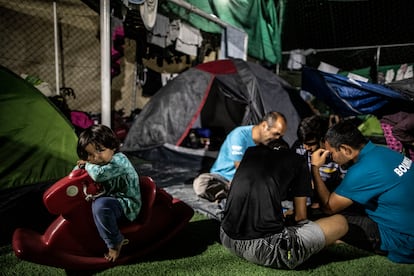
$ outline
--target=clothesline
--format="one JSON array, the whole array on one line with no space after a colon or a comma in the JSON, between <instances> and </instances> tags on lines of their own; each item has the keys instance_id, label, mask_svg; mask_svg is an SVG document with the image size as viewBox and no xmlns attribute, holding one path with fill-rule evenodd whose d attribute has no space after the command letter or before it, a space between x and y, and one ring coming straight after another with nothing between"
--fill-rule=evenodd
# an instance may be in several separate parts
<instances>
[{"instance_id":1,"label":"clothesline","mask_svg":"<svg viewBox=\"0 0 414 276\"><path fill-rule=\"evenodd\" d=\"M330 52L335 51L350 50L354 50L382 48L400 47L409 46L414 46L414 43L406 43L402 44L397 44L379 45L365 46L345 47L332 48L318 49L311 49L315 52L313 53L322 52ZM282 51L283 56L292 53L290 52L295 50L290 50L288 51Z\"/></svg>"}]
</instances>

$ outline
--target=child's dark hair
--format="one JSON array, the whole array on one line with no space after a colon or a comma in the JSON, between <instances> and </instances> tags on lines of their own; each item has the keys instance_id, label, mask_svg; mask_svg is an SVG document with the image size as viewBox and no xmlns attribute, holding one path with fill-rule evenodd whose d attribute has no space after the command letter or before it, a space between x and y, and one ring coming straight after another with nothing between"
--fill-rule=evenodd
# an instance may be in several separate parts
<instances>
[{"instance_id":1,"label":"child's dark hair","mask_svg":"<svg viewBox=\"0 0 414 276\"><path fill-rule=\"evenodd\" d=\"M80 133L77 146L77 153L80 159L87 160L88 154L85 149L88 144L100 145L106 148L112 149L116 152L118 152L120 147L120 142L115 133L108 127L104 125L93 125Z\"/></svg>"},{"instance_id":2,"label":"child's dark hair","mask_svg":"<svg viewBox=\"0 0 414 276\"><path fill-rule=\"evenodd\" d=\"M312 115L314 116L307 117L302 120L298 128L297 133L298 138L301 142L305 142L314 140L319 143L322 139L323 141L324 136L327 131L329 126L329 119L318 115Z\"/></svg>"}]
</instances>

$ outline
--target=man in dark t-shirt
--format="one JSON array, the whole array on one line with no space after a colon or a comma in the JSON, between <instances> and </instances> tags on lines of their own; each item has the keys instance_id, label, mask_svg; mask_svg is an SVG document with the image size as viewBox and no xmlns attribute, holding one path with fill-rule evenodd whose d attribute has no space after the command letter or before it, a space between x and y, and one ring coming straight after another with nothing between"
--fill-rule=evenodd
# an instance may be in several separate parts
<instances>
[{"instance_id":1,"label":"man in dark t-shirt","mask_svg":"<svg viewBox=\"0 0 414 276\"><path fill-rule=\"evenodd\" d=\"M308 166L305 159L295 153L288 150L286 144L277 139L270 147L262 145L248 148L232 181L221 225L220 237L223 245L233 253L247 260L261 265L279 268L294 268L302 263L312 255L318 252L327 245L332 244L348 231L346 219L341 215L323 218L315 222L307 221L306 200L311 194L310 177ZM283 213L281 202L288 197L288 191L294 198L295 212L289 224Z\"/></svg>"}]
</instances>

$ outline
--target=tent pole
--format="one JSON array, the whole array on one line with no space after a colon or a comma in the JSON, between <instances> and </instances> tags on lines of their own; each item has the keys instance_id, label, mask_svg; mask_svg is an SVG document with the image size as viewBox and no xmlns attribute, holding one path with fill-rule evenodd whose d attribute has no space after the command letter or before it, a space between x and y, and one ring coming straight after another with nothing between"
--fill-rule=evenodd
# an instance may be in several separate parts
<instances>
[{"instance_id":1,"label":"tent pole","mask_svg":"<svg viewBox=\"0 0 414 276\"><path fill-rule=\"evenodd\" d=\"M186 2L182 0L168 0L171 2L190 11L191 12L203 17L215 23L224 28L225 28L228 26L230 26L231 25L223 21L218 18L211 15Z\"/></svg>"},{"instance_id":2,"label":"tent pole","mask_svg":"<svg viewBox=\"0 0 414 276\"><path fill-rule=\"evenodd\" d=\"M100 27L101 50L101 123L106 126L111 127L111 78L110 47L110 0L100 0L100 21L101 29Z\"/></svg>"},{"instance_id":3,"label":"tent pole","mask_svg":"<svg viewBox=\"0 0 414 276\"><path fill-rule=\"evenodd\" d=\"M56 89L56 95L59 95L60 93L59 73L59 54L58 35L58 28L56 2L55 0L53 3L54 27L54 35L55 55L55 79L56 85L55 83Z\"/></svg>"}]
</instances>

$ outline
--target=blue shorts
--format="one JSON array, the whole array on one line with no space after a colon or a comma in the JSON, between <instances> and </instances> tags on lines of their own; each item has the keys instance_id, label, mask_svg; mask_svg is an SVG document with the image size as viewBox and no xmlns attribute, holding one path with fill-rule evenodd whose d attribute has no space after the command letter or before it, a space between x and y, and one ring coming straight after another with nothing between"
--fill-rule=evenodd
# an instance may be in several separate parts
<instances>
[{"instance_id":1,"label":"blue shorts","mask_svg":"<svg viewBox=\"0 0 414 276\"><path fill-rule=\"evenodd\" d=\"M325 247L325 237L322 230L319 225L312 221L307 221L297 225L284 228L282 232L262 238L247 240L234 240L227 235L221 227L220 232L220 238L222 243L229 251L238 256L254 263L265 266L284 269L293 269L321 250Z\"/></svg>"}]
</instances>

